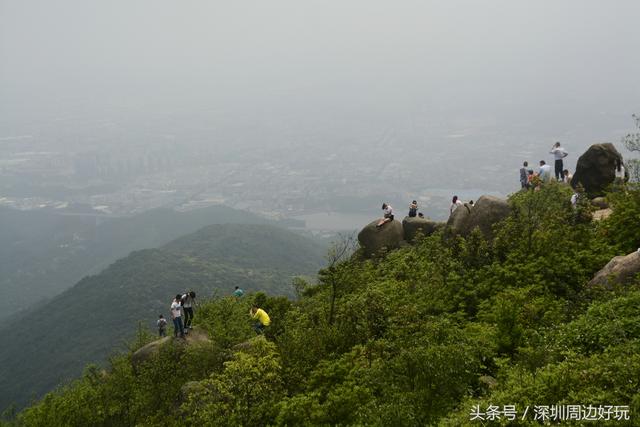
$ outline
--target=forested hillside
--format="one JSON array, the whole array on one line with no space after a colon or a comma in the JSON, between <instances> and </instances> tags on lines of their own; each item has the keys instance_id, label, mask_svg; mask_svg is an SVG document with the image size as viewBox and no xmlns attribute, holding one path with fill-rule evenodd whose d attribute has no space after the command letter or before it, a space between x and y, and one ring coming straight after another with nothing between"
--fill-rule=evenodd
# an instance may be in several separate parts
<instances>
[{"instance_id":1,"label":"forested hillside","mask_svg":"<svg viewBox=\"0 0 640 427\"><path fill-rule=\"evenodd\" d=\"M7 306L0 314L2 319L28 307L34 303L56 295L74 284L86 275L97 273L117 259L128 255L131 251L160 246L180 236L193 232L206 225L228 223L245 223L262 224L268 221L249 213L222 206L217 206L185 212L179 212L169 209L156 209L132 217L114 218L102 218L95 216L69 215L60 212L44 211L26 212L0 207L0 297Z\"/></svg>"},{"instance_id":2,"label":"forested hillside","mask_svg":"<svg viewBox=\"0 0 640 427\"><path fill-rule=\"evenodd\" d=\"M290 283L295 275L314 275L323 262L325 247L315 241L274 226L246 225L211 225L157 249L140 250L114 263L98 275L86 277L71 288L42 306L33 309L5 323L0 330L0 334L11 338L11 345L4 346L0 356L0 406L5 407L11 403L25 404L32 395L40 396L62 382L78 376L87 362L102 362L115 349L125 349L125 343L135 336L140 321L145 328L152 328L160 312L168 318L168 307L176 293L194 289L200 298L230 294L237 285L249 291L263 290L275 295L292 295L294 291Z\"/></svg>"},{"instance_id":3,"label":"forested hillside","mask_svg":"<svg viewBox=\"0 0 640 427\"><path fill-rule=\"evenodd\" d=\"M589 287L585 284L615 255L626 254L640 246L640 192L636 189L608 195L615 212L603 222L591 221L588 203L571 208L568 187L549 183L539 191L520 192L511 197L511 215L495 227L494 240L486 241L478 231L463 239L441 231L401 249L368 260L359 253L320 271L318 285L299 285L303 295L298 301L256 294L239 301L227 297L211 299L201 310L197 325L210 333L211 344L184 348L179 339L171 342L157 355L134 370L128 353L112 358L106 373L89 366L80 380L49 395L17 416L13 423L28 426L49 426L65 419L65 425L214 425L218 426L311 425L447 426L484 425L480 420L471 421L475 407L485 415L491 404L501 409L514 404L519 419L510 425L540 425L534 418L534 405L613 405L627 408L630 419L617 421L614 425L637 426L640 410L640 288L637 277L621 286ZM254 300L274 319L264 338L255 338L246 312ZM526 406L531 412L522 419Z\"/></svg>"}]
</instances>

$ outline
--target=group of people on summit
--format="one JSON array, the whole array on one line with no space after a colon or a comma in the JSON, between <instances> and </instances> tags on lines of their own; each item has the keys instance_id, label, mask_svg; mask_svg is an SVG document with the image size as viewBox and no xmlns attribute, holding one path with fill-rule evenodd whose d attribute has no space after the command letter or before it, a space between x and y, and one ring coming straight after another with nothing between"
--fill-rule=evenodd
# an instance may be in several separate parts
<instances>
[{"instance_id":1,"label":"group of people on summit","mask_svg":"<svg viewBox=\"0 0 640 427\"><path fill-rule=\"evenodd\" d=\"M526 189L538 186L535 182L540 183L548 182L552 179L551 166L546 163L545 160L540 160L539 165L539 169L536 174L533 169L529 169L528 161L524 162L522 167L520 170L520 180L521 188ZM573 176L569 173L568 169L564 169L563 159L568 156L567 151L561 146L560 142L556 142L549 153L554 155L554 169L555 179L560 182L565 182L569 183Z\"/></svg>"},{"instance_id":2,"label":"group of people on summit","mask_svg":"<svg viewBox=\"0 0 640 427\"><path fill-rule=\"evenodd\" d=\"M549 182L552 178L551 166L544 160L539 160L539 168L537 172L529 168L529 164L526 160L520 170L520 183L522 189L539 188L540 183ZM572 177L569 170L564 168L564 158L568 156L568 152L562 147L560 142L555 142L549 153L554 156L554 174L557 181L570 183ZM377 223L378 228L389 222L393 221L394 217L394 212L392 206L386 202L382 204L383 216ZM414 199L409 206L409 210L408 217L415 217L424 218L424 215L418 211L418 203ZM466 205L454 194L449 209L449 215L452 215L458 207ZM472 207L475 203L471 200L465 204Z\"/></svg>"},{"instance_id":3,"label":"group of people on summit","mask_svg":"<svg viewBox=\"0 0 640 427\"><path fill-rule=\"evenodd\" d=\"M170 312L174 327L174 337L186 338L186 334L192 329L192 323L194 316L194 310L196 306L196 295L194 291L190 291L183 294L177 294L170 305ZM254 321L253 326L254 331L258 334L263 334L266 327L270 325L271 321L270 317L265 311L254 304L251 308L249 314ZM161 313L156 323L160 337L165 337L166 333L167 321ZM235 286L233 296L237 299L243 298L244 292L239 286ZM182 320L184 316L184 324Z\"/></svg>"}]
</instances>

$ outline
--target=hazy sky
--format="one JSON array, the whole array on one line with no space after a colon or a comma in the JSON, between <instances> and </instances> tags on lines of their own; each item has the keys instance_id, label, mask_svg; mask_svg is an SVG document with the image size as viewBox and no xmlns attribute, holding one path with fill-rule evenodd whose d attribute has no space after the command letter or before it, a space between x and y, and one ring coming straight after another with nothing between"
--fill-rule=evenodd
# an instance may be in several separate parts
<instances>
[{"instance_id":1,"label":"hazy sky","mask_svg":"<svg viewBox=\"0 0 640 427\"><path fill-rule=\"evenodd\" d=\"M269 119L276 126L286 126L287 122L323 119L356 120L363 126L406 119L427 121L435 116L489 119L499 123L531 117L574 125L576 117L616 116L616 123L631 123L630 114L640 110L640 1L547 0L389 1L361 0L216 1L212 0L0 0L0 114L0 124L11 125L11 121L80 114L199 114L223 115L238 122Z\"/></svg>"}]
</instances>

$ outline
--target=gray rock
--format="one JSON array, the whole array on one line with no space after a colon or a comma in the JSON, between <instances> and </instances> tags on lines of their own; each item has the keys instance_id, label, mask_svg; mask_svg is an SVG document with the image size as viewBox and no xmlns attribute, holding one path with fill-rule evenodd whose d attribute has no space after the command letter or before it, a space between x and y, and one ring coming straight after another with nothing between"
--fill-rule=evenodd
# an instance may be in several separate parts
<instances>
[{"instance_id":1,"label":"gray rock","mask_svg":"<svg viewBox=\"0 0 640 427\"><path fill-rule=\"evenodd\" d=\"M470 207L466 205L459 207L451 216L447 224L453 233L466 237L477 227L487 239L493 238L493 226L509 216L511 209L507 201L493 196L482 195L477 201L474 206Z\"/></svg>"},{"instance_id":2,"label":"gray rock","mask_svg":"<svg viewBox=\"0 0 640 427\"><path fill-rule=\"evenodd\" d=\"M133 353L131 361L133 366L136 367L158 354L163 347L171 343L173 343L182 347L206 344L211 343L209 338L207 332L198 328L190 330L185 339L179 338L175 338L171 336L164 337L154 341L142 347Z\"/></svg>"},{"instance_id":3,"label":"gray rock","mask_svg":"<svg viewBox=\"0 0 640 427\"><path fill-rule=\"evenodd\" d=\"M603 197L597 197L593 199L592 198L591 203L592 205L601 209L605 209L609 208L609 206L605 198Z\"/></svg>"},{"instance_id":4,"label":"gray rock","mask_svg":"<svg viewBox=\"0 0 640 427\"><path fill-rule=\"evenodd\" d=\"M600 196L604 194L606 187L613 183L615 179L615 172L618 167L623 164L623 159L621 155L611 143L593 144L578 160L575 172L571 181L571 187L576 188L580 183L587 193L592 196Z\"/></svg>"},{"instance_id":5,"label":"gray rock","mask_svg":"<svg viewBox=\"0 0 640 427\"><path fill-rule=\"evenodd\" d=\"M424 236L429 236L439 229L445 224L424 218L414 217L407 217L402 220L402 225L404 232L404 241L411 242L420 234Z\"/></svg>"},{"instance_id":6,"label":"gray rock","mask_svg":"<svg viewBox=\"0 0 640 427\"><path fill-rule=\"evenodd\" d=\"M636 251L627 255L615 257L600 270L588 284L588 286L602 286L609 287L614 284L629 284L634 278L636 274L640 273L640 252Z\"/></svg>"},{"instance_id":7,"label":"gray rock","mask_svg":"<svg viewBox=\"0 0 640 427\"><path fill-rule=\"evenodd\" d=\"M450 216L446 224L450 231L459 235L464 226L471 213L471 211L474 207L466 203L463 205L458 207Z\"/></svg>"},{"instance_id":8,"label":"gray rock","mask_svg":"<svg viewBox=\"0 0 640 427\"><path fill-rule=\"evenodd\" d=\"M372 256L379 252L382 248L391 249L395 249L401 246L404 236L404 231L401 223L395 220L387 223L380 227L377 227L379 220L375 220L363 228L358 235L358 241L368 256Z\"/></svg>"}]
</instances>

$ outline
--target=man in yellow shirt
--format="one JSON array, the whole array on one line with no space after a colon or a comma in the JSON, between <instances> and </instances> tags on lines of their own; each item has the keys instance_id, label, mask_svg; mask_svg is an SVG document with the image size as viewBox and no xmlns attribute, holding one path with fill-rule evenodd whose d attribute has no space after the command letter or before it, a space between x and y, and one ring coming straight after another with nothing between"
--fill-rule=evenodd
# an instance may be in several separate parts
<instances>
[{"instance_id":1,"label":"man in yellow shirt","mask_svg":"<svg viewBox=\"0 0 640 427\"><path fill-rule=\"evenodd\" d=\"M251 314L252 319L256 320L253 326L254 329L257 334L263 334L265 327L270 325L271 321L267 313L263 309L259 308L255 305L253 305L250 311L250 316Z\"/></svg>"}]
</instances>

